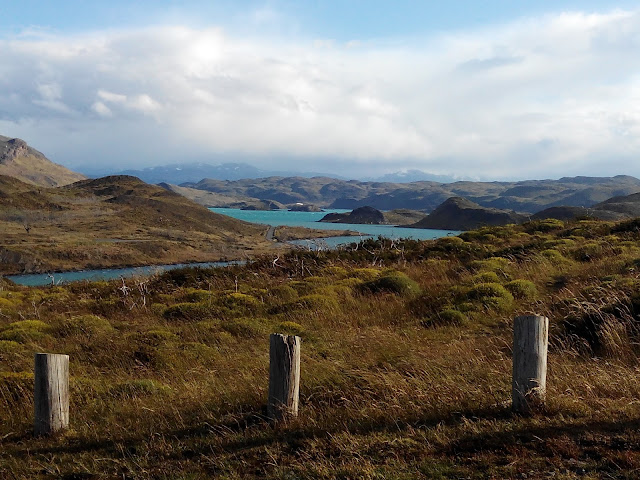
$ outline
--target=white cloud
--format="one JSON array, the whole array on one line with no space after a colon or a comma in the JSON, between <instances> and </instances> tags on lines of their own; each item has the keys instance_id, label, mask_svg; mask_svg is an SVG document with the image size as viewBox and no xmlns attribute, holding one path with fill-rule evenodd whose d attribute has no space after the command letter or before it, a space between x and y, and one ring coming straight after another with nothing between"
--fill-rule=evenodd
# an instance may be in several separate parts
<instances>
[{"instance_id":1,"label":"white cloud","mask_svg":"<svg viewBox=\"0 0 640 480\"><path fill-rule=\"evenodd\" d=\"M216 28L196 30L183 27L163 27L83 35L0 40L0 125L2 134L21 136L58 161L82 163L84 158L130 167L133 160L151 164L217 155L245 155L255 160L282 158L282 164L271 167L299 166L307 158L306 169L323 170L335 165L355 171L418 168L439 173L491 177L546 177L567 174L640 174L640 167L629 164L640 148L640 13L616 11L606 14L569 13L523 20L491 29L452 33L411 43L401 40L374 43L360 42L302 41L296 45L267 38L238 39ZM273 21L269 12L258 12L259 21Z\"/></svg>"}]
</instances>

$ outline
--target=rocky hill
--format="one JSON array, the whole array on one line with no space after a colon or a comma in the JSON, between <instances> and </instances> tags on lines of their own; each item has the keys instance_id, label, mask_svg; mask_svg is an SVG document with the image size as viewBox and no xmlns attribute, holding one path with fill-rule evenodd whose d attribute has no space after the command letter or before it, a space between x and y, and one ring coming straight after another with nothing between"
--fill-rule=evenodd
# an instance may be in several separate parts
<instances>
[{"instance_id":1,"label":"rocky hill","mask_svg":"<svg viewBox=\"0 0 640 480\"><path fill-rule=\"evenodd\" d=\"M29 146L26 142L20 139L0 136L0 174L16 178L24 182L44 187L55 187L69 184L87 178L82 175L50 161L43 154Z\"/></svg>"},{"instance_id":2,"label":"rocky hill","mask_svg":"<svg viewBox=\"0 0 640 480\"><path fill-rule=\"evenodd\" d=\"M43 271L220 260L226 258L243 258L262 248L271 248L271 243L265 240L265 227L247 223L225 216L216 214L180 195L157 186L146 184L135 177L117 176L82 181L58 188L39 188L10 177L0 176L0 273L18 273L24 271Z\"/></svg>"},{"instance_id":3,"label":"rocky hill","mask_svg":"<svg viewBox=\"0 0 640 480\"><path fill-rule=\"evenodd\" d=\"M485 226L493 226L522 223L527 217L516 213L492 208L483 207L467 199L460 197L453 197L448 199L439 206L425 218L414 224L409 226L413 228L441 229L450 230L469 230Z\"/></svg>"},{"instance_id":4,"label":"rocky hill","mask_svg":"<svg viewBox=\"0 0 640 480\"><path fill-rule=\"evenodd\" d=\"M386 223L382 212L372 207L364 206L353 210L352 212L346 213L330 213L326 215L319 221L329 223L369 224L373 224L377 225Z\"/></svg>"}]
</instances>

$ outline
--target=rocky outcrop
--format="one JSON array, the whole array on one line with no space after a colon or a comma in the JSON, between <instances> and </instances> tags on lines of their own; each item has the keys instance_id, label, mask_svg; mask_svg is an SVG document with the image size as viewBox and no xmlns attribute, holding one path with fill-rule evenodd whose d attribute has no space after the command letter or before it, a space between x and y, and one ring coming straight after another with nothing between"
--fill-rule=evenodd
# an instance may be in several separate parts
<instances>
[{"instance_id":1,"label":"rocky outcrop","mask_svg":"<svg viewBox=\"0 0 640 480\"><path fill-rule=\"evenodd\" d=\"M343 214L335 213L328 214L321 219L320 222L333 223L368 224L386 224L385 219L382 212L372 207L365 206L353 210L352 212Z\"/></svg>"},{"instance_id":2,"label":"rocky outcrop","mask_svg":"<svg viewBox=\"0 0 640 480\"><path fill-rule=\"evenodd\" d=\"M436 208L433 212L423 219L408 227L417 228L455 230L470 230L485 226L496 226L522 222L528 218L526 216L509 211L483 207L462 197L453 197L448 199Z\"/></svg>"},{"instance_id":3,"label":"rocky outcrop","mask_svg":"<svg viewBox=\"0 0 640 480\"><path fill-rule=\"evenodd\" d=\"M295 204L289 206L288 210L294 212L292 211L305 212L322 212L325 210L323 210L319 207L315 205L309 204Z\"/></svg>"},{"instance_id":4,"label":"rocky outcrop","mask_svg":"<svg viewBox=\"0 0 640 480\"><path fill-rule=\"evenodd\" d=\"M82 175L50 161L43 154L29 146L26 142L20 139L0 136L0 175L7 175L28 183L44 187L53 187L66 185L87 178Z\"/></svg>"}]
</instances>

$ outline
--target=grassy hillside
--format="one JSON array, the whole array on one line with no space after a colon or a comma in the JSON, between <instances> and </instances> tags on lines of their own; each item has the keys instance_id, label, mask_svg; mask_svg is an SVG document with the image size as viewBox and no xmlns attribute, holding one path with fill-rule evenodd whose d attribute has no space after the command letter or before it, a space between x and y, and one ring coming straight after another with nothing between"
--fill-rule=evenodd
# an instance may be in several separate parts
<instances>
[{"instance_id":1,"label":"grassy hillside","mask_svg":"<svg viewBox=\"0 0 640 480\"><path fill-rule=\"evenodd\" d=\"M640 385L638 379L640 300L640 230L636 221L621 223L538 221L518 226L488 228L434 241L372 242L342 251L269 256L251 265L220 270L177 270L149 279L107 282L29 289L2 283L0 293L0 470L6 478L307 478L311 479L518 478L635 478L640 467ZM529 418L510 414L512 317L533 311L551 318L547 409ZM31 437L33 354L37 350L71 355L71 430L50 440ZM300 418L274 427L264 420L268 371L268 333L297 333L303 338Z\"/></svg>"},{"instance_id":2,"label":"grassy hillside","mask_svg":"<svg viewBox=\"0 0 640 480\"><path fill-rule=\"evenodd\" d=\"M156 186L148 185L133 177L122 176L83 181L54 189L36 188L12 178L0 176L0 273L17 273L23 271L41 271L74 269L216 260L223 258L241 258L252 252L272 245L263 238L267 228L250 224L211 212L179 195Z\"/></svg>"},{"instance_id":3,"label":"grassy hillside","mask_svg":"<svg viewBox=\"0 0 640 480\"><path fill-rule=\"evenodd\" d=\"M54 187L69 184L84 179L85 177L47 159L43 154L29 146L23 140L0 136L0 175L10 176L25 182L46 187Z\"/></svg>"}]
</instances>

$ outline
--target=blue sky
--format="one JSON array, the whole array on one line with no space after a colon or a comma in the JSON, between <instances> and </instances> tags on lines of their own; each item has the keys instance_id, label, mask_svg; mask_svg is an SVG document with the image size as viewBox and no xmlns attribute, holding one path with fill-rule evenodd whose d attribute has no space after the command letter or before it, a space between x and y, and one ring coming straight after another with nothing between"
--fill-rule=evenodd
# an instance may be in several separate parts
<instances>
[{"instance_id":1,"label":"blue sky","mask_svg":"<svg viewBox=\"0 0 640 480\"><path fill-rule=\"evenodd\" d=\"M183 2L161 1L4 1L0 6L0 134L23 138L54 160L72 167L106 165L113 169L195 161L245 161L264 168L330 171L348 176L368 176L411 168L469 178L543 178L571 175L640 174L636 161L640 140L640 16L636 2L566 1L421 2L417 1L257 1Z\"/></svg>"}]
</instances>

